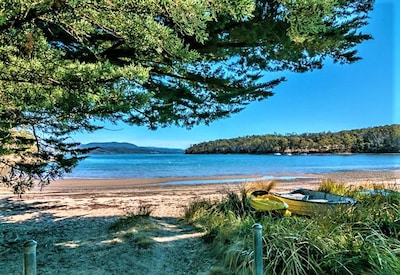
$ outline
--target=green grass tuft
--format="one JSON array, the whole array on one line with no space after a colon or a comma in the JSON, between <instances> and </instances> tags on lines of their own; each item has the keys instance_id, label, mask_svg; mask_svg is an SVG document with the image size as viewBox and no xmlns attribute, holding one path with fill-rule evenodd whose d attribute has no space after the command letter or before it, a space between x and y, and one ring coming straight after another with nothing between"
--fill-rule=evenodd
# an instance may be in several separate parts
<instances>
[{"instance_id":1,"label":"green grass tuft","mask_svg":"<svg viewBox=\"0 0 400 275\"><path fill-rule=\"evenodd\" d=\"M338 183L330 179L326 179L326 180L322 182L317 190L319 191L331 193L341 195L347 195L349 192L350 191L348 187L343 183Z\"/></svg>"},{"instance_id":2,"label":"green grass tuft","mask_svg":"<svg viewBox=\"0 0 400 275\"><path fill-rule=\"evenodd\" d=\"M109 226L109 230L114 232L122 239L138 246L142 248L147 248L155 243L152 237L153 231L158 229L157 225L150 216L151 212L151 208L147 205L143 205L138 208L136 212L129 212L125 215L119 218L112 222Z\"/></svg>"},{"instance_id":3,"label":"green grass tuft","mask_svg":"<svg viewBox=\"0 0 400 275\"><path fill-rule=\"evenodd\" d=\"M137 212L127 212L127 214L119 218L113 222L109 225L109 230L116 231L120 230L124 230L132 226L134 226L142 224L142 225L146 224L147 219L146 218L150 217L151 211L151 210L150 206L146 205L142 205L135 211Z\"/></svg>"}]
</instances>

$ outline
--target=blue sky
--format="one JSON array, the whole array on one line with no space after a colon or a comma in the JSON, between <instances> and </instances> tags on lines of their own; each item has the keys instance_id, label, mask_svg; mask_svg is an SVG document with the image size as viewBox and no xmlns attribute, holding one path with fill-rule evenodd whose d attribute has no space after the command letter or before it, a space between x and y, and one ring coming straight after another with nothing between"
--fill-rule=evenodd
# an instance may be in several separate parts
<instances>
[{"instance_id":1,"label":"blue sky","mask_svg":"<svg viewBox=\"0 0 400 275\"><path fill-rule=\"evenodd\" d=\"M274 91L275 95L261 102L252 103L243 111L228 118L216 121L208 126L204 125L197 126L190 130L174 127L164 128L152 131L144 127L131 126L122 124L114 125L106 125L105 129L88 134L82 133L74 135L74 140L81 143L114 141L119 142L128 142L141 146L155 146L177 148L186 148L192 144L223 138L231 138L250 135L259 135L275 133L283 134L294 133L335 131L346 130L400 123L400 2L396 0L376 0L375 9L370 15L370 23L363 31L372 35L374 39L365 42L357 47L362 60L351 65L327 64L322 70L300 74L289 73L279 74L287 77L287 81L278 86Z\"/></svg>"}]
</instances>

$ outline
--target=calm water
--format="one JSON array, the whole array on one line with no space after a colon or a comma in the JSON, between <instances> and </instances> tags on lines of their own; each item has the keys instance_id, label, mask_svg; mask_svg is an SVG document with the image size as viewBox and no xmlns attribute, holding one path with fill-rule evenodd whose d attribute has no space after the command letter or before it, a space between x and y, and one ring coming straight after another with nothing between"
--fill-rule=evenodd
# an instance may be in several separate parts
<instances>
[{"instance_id":1,"label":"calm water","mask_svg":"<svg viewBox=\"0 0 400 275\"><path fill-rule=\"evenodd\" d=\"M324 173L341 171L364 170L389 170L400 169L400 154L388 154L382 155L378 154L348 155L303 155L283 156L267 155L196 155L174 154L137 154L125 155L93 155L83 161L69 174L64 178L136 178L169 177L207 176L222 175L249 175L258 174L266 176L281 173Z\"/></svg>"}]
</instances>

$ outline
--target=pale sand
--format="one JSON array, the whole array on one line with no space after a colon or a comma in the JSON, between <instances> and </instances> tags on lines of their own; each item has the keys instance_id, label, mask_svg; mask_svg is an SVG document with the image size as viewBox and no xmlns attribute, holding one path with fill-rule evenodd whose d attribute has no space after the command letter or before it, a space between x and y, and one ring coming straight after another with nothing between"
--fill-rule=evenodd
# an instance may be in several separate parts
<instances>
[{"instance_id":1,"label":"pale sand","mask_svg":"<svg viewBox=\"0 0 400 275\"><path fill-rule=\"evenodd\" d=\"M152 178L130 179L65 179L54 182L40 190L36 189L30 191L21 198L4 189L0 189L0 199L27 205L35 205L35 210L28 213L8 215L7 220L11 222L29 219L44 212L62 218L74 216L93 217L105 217L122 215L128 212L135 212L140 206L150 207L152 216L159 217L182 217L186 207L195 200L204 199L218 200L229 192L239 192L247 182L259 179L259 175L248 176L238 175L234 176L179 178ZM330 179L350 185L361 184L381 184L386 183L394 185L400 184L400 171L359 171L355 172L345 172L325 174L317 174L275 175L282 177L299 177L294 180L279 180L273 191L285 191L294 189L299 187L315 189L326 179ZM214 184L164 184L168 182L211 180L209 179L226 180L248 179L242 182L238 182Z\"/></svg>"}]
</instances>

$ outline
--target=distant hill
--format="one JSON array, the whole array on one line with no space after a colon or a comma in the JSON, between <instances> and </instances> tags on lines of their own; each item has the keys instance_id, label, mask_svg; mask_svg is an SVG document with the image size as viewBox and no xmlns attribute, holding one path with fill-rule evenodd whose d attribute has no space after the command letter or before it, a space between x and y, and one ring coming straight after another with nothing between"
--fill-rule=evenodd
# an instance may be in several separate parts
<instances>
[{"instance_id":1,"label":"distant hill","mask_svg":"<svg viewBox=\"0 0 400 275\"><path fill-rule=\"evenodd\" d=\"M269 135L258 135L234 138L232 139L222 139L196 144L186 149L185 154L286 154L321 154L331 153L335 154L356 153L400 153L400 124L395 124L391 125L381 126L359 129L342 131L333 133L329 132L280 135L279 134Z\"/></svg>"},{"instance_id":2,"label":"distant hill","mask_svg":"<svg viewBox=\"0 0 400 275\"><path fill-rule=\"evenodd\" d=\"M141 154L139 153L146 154L180 154L185 153L183 149L168 148L156 147L141 147L134 144L129 143L109 142L102 143L96 143L80 144L80 148L84 149L89 148L96 148L90 154Z\"/></svg>"}]
</instances>

